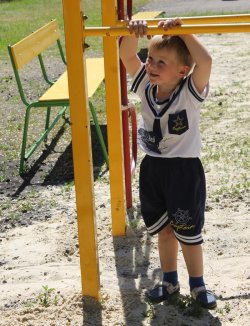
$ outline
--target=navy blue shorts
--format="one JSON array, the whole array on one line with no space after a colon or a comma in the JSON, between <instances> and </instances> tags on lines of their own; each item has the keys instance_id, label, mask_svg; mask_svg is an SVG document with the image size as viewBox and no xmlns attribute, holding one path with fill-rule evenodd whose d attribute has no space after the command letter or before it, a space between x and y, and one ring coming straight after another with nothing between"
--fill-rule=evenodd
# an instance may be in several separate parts
<instances>
[{"instance_id":1,"label":"navy blue shorts","mask_svg":"<svg viewBox=\"0 0 250 326\"><path fill-rule=\"evenodd\" d=\"M204 224L204 217L206 194L206 187L204 171L201 162L199 158L165 158L153 157L146 155L142 161L140 168L140 190L141 212L149 234L154 235L168 225L171 226L177 239L181 242L188 245L196 245L203 242L201 231Z\"/></svg>"}]
</instances>

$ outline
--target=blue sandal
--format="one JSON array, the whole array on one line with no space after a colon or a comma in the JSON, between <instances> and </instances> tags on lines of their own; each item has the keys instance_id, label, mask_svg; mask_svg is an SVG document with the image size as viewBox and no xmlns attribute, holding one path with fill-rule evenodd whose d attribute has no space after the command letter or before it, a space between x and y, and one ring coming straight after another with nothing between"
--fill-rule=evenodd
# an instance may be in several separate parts
<instances>
[{"instance_id":1,"label":"blue sandal","mask_svg":"<svg viewBox=\"0 0 250 326\"><path fill-rule=\"evenodd\" d=\"M146 291L146 296L149 301L153 303L159 303L168 299L169 299L169 297L175 294L179 293L180 289L179 283L178 282L176 286L174 286L170 283L166 282L163 282L161 283L152 289L147 292Z\"/></svg>"},{"instance_id":2,"label":"blue sandal","mask_svg":"<svg viewBox=\"0 0 250 326\"><path fill-rule=\"evenodd\" d=\"M214 295L211 291L206 289L205 286L201 286L203 287L198 287L194 288L191 292L191 295L195 302L196 302L202 307L208 309L212 309L216 308L217 305L215 296Z\"/></svg>"}]
</instances>

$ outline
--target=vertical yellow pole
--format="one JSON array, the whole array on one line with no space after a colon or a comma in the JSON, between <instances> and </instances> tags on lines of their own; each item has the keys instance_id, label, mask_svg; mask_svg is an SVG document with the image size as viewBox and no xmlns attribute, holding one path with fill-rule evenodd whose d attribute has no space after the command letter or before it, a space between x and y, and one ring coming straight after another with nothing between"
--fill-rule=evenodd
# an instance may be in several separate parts
<instances>
[{"instance_id":1,"label":"vertical yellow pole","mask_svg":"<svg viewBox=\"0 0 250 326\"><path fill-rule=\"evenodd\" d=\"M83 295L87 295L98 299L100 289L98 257L96 243L95 208L93 190L93 177L92 158L90 134L90 126L89 122L87 90L85 77L86 73L85 59L83 50L82 17L80 4L80 0L63 0L64 20L64 24L66 44L67 63L69 87L70 107L70 113L72 125L72 139L74 166L74 170L76 198L80 257L82 288Z\"/></svg>"},{"instance_id":2,"label":"vertical yellow pole","mask_svg":"<svg viewBox=\"0 0 250 326\"><path fill-rule=\"evenodd\" d=\"M107 115L108 135L109 161L111 202L112 220L112 234L115 236L120 236L125 234L125 201L124 178L123 156L122 133L121 110L120 90L119 69L118 39L114 37L106 37L103 39L105 74L106 100ZM116 24L116 0L102 0L102 22L104 26L111 26Z\"/></svg>"}]
</instances>

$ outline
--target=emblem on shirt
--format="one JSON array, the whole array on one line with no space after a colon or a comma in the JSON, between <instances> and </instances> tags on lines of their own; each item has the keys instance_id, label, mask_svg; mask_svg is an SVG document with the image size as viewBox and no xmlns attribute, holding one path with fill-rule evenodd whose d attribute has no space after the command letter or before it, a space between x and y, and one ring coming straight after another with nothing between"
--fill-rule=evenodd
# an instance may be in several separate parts
<instances>
[{"instance_id":1,"label":"emblem on shirt","mask_svg":"<svg viewBox=\"0 0 250 326\"><path fill-rule=\"evenodd\" d=\"M189 128L186 110L182 110L182 111L175 114L169 114L168 126L170 135L171 134L175 134L180 135L187 131Z\"/></svg>"}]
</instances>

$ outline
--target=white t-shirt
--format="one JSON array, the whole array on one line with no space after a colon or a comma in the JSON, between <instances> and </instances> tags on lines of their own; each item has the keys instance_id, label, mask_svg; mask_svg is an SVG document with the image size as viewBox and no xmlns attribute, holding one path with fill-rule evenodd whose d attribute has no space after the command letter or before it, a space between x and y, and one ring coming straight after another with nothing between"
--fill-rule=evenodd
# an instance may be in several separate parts
<instances>
[{"instance_id":1,"label":"white t-shirt","mask_svg":"<svg viewBox=\"0 0 250 326\"><path fill-rule=\"evenodd\" d=\"M178 86L168 100L159 103L155 97L157 86L149 82L148 76L145 70L145 65L142 65L133 78L131 90L137 94L141 100L141 119L138 130L138 137L140 146L145 153L151 156L171 158L174 157L200 157L201 141L199 128L200 116L200 110L202 103L207 96L209 89L209 84L205 88L203 94L199 94L194 85L192 79L192 75L189 75L183 82L182 87ZM153 131L153 127L155 119L160 119L160 126L162 138L160 142ZM169 101L172 102L164 114L162 114ZM178 88L181 88L180 92L178 94Z\"/></svg>"}]
</instances>

